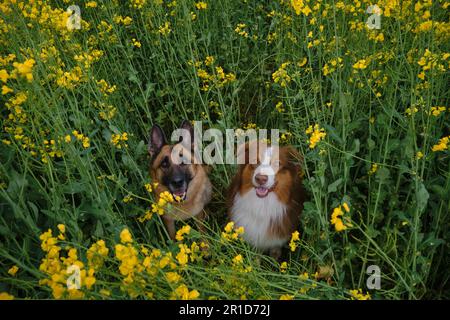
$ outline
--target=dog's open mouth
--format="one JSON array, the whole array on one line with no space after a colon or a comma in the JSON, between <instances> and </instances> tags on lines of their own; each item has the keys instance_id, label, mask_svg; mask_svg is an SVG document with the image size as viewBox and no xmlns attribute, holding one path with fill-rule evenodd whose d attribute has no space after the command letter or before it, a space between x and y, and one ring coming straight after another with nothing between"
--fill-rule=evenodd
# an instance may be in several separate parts
<instances>
[{"instance_id":1,"label":"dog's open mouth","mask_svg":"<svg viewBox=\"0 0 450 320\"><path fill-rule=\"evenodd\" d=\"M186 199L187 191L186 189L180 189L182 190L177 190L173 192L172 191L172 196L173 196L175 201L178 202L184 201Z\"/></svg>"},{"instance_id":2,"label":"dog's open mouth","mask_svg":"<svg viewBox=\"0 0 450 320\"><path fill-rule=\"evenodd\" d=\"M269 189L265 187L257 187L255 188L256 192L256 195L261 198L263 198L267 196L269 192Z\"/></svg>"}]
</instances>

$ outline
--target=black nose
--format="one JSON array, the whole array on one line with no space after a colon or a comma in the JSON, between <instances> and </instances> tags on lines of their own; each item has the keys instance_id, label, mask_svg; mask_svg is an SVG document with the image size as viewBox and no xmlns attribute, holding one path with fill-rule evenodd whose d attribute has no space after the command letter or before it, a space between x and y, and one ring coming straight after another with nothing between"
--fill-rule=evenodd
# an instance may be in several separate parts
<instances>
[{"instance_id":1,"label":"black nose","mask_svg":"<svg viewBox=\"0 0 450 320\"><path fill-rule=\"evenodd\" d=\"M178 177L173 179L172 179L171 183L174 188L178 188L182 187L184 183L184 179L180 177Z\"/></svg>"}]
</instances>

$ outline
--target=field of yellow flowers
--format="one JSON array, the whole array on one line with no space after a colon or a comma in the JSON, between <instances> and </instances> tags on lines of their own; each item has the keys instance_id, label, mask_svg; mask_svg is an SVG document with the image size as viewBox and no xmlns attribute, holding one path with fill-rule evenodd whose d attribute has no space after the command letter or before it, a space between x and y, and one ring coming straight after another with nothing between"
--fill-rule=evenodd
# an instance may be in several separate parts
<instances>
[{"instance_id":1,"label":"field of yellow flowers","mask_svg":"<svg viewBox=\"0 0 450 320\"><path fill-rule=\"evenodd\" d=\"M0 299L357 299L396 299L449 298L450 232L449 107L450 29L448 0L364 0L340 1L284 0L262 1L253 0L205 1L184 0L70 1L4 0L0 5ZM171 131L184 119L200 120L205 128L278 128L282 131L281 143L294 145L304 156L304 183L308 193L299 231L294 233L281 262L257 253L240 239L244 231L225 221L225 190L236 167L230 165L215 165L210 173L214 188L206 235L201 235L194 224L178 224L177 241L169 241L160 218L172 199L164 199L155 204L146 146L150 127L156 122ZM368 28L368 6L377 4L380 28ZM367 287L369 265L380 271L380 287ZM79 6L79 18L66 9L73 4Z\"/></svg>"}]
</instances>

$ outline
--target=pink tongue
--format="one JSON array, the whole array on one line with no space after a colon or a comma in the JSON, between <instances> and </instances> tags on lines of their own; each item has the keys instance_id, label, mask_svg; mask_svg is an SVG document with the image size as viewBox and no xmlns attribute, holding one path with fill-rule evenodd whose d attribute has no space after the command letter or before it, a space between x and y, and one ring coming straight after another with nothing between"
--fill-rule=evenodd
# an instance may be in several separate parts
<instances>
[{"instance_id":1,"label":"pink tongue","mask_svg":"<svg viewBox=\"0 0 450 320\"><path fill-rule=\"evenodd\" d=\"M268 189L263 187L257 187L256 190L257 195L262 197L267 195L268 193Z\"/></svg>"}]
</instances>

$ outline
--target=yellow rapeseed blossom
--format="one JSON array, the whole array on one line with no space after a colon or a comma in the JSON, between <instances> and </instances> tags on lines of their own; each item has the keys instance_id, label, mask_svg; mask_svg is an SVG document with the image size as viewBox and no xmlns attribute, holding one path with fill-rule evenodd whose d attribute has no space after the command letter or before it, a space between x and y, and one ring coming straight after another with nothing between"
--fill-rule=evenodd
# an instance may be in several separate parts
<instances>
[{"instance_id":1,"label":"yellow rapeseed blossom","mask_svg":"<svg viewBox=\"0 0 450 320\"><path fill-rule=\"evenodd\" d=\"M112 134L110 139L110 143L114 145L116 148L121 149L122 147L127 148L128 146L129 145L125 142L128 141L128 134L125 132L120 134Z\"/></svg>"},{"instance_id":2,"label":"yellow rapeseed blossom","mask_svg":"<svg viewBox=\"0 0 450 320\"><path fill-rule=\"evenodd\" d=\"M378 169L378 164L374 163L371 166L370 170L368 172L369 175L372 175L376 173Z\"/></svg>"},{"instance_id":3,"label":"yellow rapeseed blossom","mask_svg":"<svg viewBox=\"0 0 450 320\"><path fill-rule=\"evenodd\" d=\"M346 230L347 228L353 226L349 223L346 225L343 221L341 217L345 216L344 215L342 208L348 213L350 209L347 203L345 203L341 206L340 204L338 207L334 208L331 217L330 221L332 225L334 225L336 231L339 232Z\"/></svg>"},{"instance_id":4,"label":"yellow rapeseed blossom","mask_svg":"<svg viewBox=\"0 0 450 320\"><path fill-rule=\"evenodd\" d=\"M21 76L26 78L28 82L31 82L33 79L32 69L35 63L35 59L27 59L22 63L14 62L13 65L15 69L14 72L14 76L16 72L18 74Z\"/></svg>"},{"instance_id":5,"label":"yellow rapeseed blossom","mask_svg":"<svg viewBox=\"0 0 450 320\"><path fill-rule=\"evenodd\" d=\"M196 299L199 297L199 292L196 290L192 290L191 292L185 284L183 284L174 290L174 291L171 296L171 299L187 300L191 300Z\"/></svg>"},{"instance_id":6,"label":"yellow rapeseed blossom","mask_svg":"<svg viewBox=\"0 0 450 320\"><path fill-rule=\"evenodd\" d=\"M283 113L285 110L283 106L283 104L281 101L277 103L275 107L276 109L279 113Z\"/></svg>"},{"instance_id":7,"label":"yellow rapeseed blossom","mask_svg":"<svg viewBox=\"0 0 450 320\"><path fill-rule=\"evenodd\" d=\"M170 28L170 22L166 22L158 28L158 31L161 35L166 36L172 31Z\"/></svg>"},{"instance_id":8,"label":"yellow rapeseed blossom","mask_svg":"<svg viewBox=\"0 0 450 320\"><path fill-rule=\"evenodd\" d=\"M126 228L122 230L120 234L120 242L124 244L133 242L131 234L127 227Z\"/></svg>"},{"instance_id":9,"label":"yellow rapeseed blossom","mask_svg":"<svg viewBox=\"0 0 450 320\"><path fill-rule=\"evenodd\" d=\"M169 283L175 283L179 282L182 278L177 272L169 272L165 273L166 278Z\"/></svg>"},{"instance_id":10,"label":"yellow rapeseed blossom","mask_svg":"<svg viewBox=\"0 0 450 320\"><path fill-rule=\"evenodd\" d=\"M141 47L141 43L139 41L134 38L132 38L132 42L131 40L133 46L139 48Z\"/></svg>"},{"instance_id":11,"label":"yellow rapeseed blossom","mask_svg":"<svg viewBox=\"0 0 450 320\"><path fill-rule=\"evenodd\" d=\"M365 59L361 59L357 61L353 66L354 69L366 69L368 65L368 61Z\"/></svg>"},{"instance_id":12,"label":"yellow rapeseed blossom","mask_svg":"<svg viewBox=\"0 0 450 320\"><path fill-rule=\"evenodd\" d=\"M307 128L305 132L309 137L309 147L310 149L314 149L318 143L326 137L326 133L324 129L320 128L318 124L315 124L314 127L311 125Z\"/></svg>"},{"instance_id":13,"label":"yellow rapeseed blossom","mask_svg":"<svg viewBox=\"0 0 450 320\"><path fill-rule=\"evenodd\" d=\"M308 16L312 11L310 7L302 0L291 0L291 5L297 15L300 15L300 13L305 14L303 15Z\"/></svg>"},{"instance_id":14,"label":"yellow rapeseed blossom","mask_svg":"<svg viewBox=\"0 0 450 320\"><path fill-rule=\"evenodd\" d=\"M298 243L300 239L300 233L298 231L294 231L291 236L291 238L289 244L290 249L293 253L295 251L298 245Z\"/></svg>"},{"instance_id":15,"label":"yellow rapeseed blossom","mask_svg":"<svg viewBox=\"0 0 450 320\"><path fill-rule=\"evenodd\" d=\"M207 4L207 3L201 1L196 3L195 2L195 7L199 10L206 10L208 5Z\"/></svg>"},{"instance_id":16,"label":"yellow rapeseed blossom","mask_svg":"<svg viewBox=\"0 0 450 320\"><path fill-rule=\"evenodd\" d=\"M13 266L8 270L8 274L12 275L10 276L15 276L19 269L18 266L15 265Z\"/></svg>"},{"instance_id":17,"label":"yellow rapeseed blossom","mask_svg":"<svg viewBox=\"0 0 450 320\"><path fill-rule=\"evenodd\" d=\"M124 203L128 203L132 201L134 200L132 199L134 199L132 195L128 194L130 195L126 195L122 200Z\"/></svg>"},{"instance_id":18,"label":"yellow rapeseed blossom","mask_svg":"<svg viewBox=\"0 0 450 320\"><path fill-rule=\"evenodd\" d=\"M183 241L184 239L183 235L188 235L190 233L191 229L192 228L188 225L186 225L177 231L176 236L176 240L179 241Z\"/></svg>"},{"instance_id":19,"label":"yellow rapeseed blossom","mask_svg":"<svg viewBox=\"0 0 450 320\"><path fill-rule=\"evenodd\" d=\"M274 82L275 83L279 83L281 87L285 87L290 83L291 79L286 69L290 63L291 62L285 62L280 66L278 70L277 70L272 74L272 78Z\"/></svg>"},{"instance_id":20,"label":"yellow rapeseed blossom","mask_svg":"<svg viewBox=\"0 0 450 320\"><path fill-rule=\"evenodd\" d=\"M106 246L105 241L103 240L98 240L96 243L92 244L90 248L87 251L86 255L88 262L89 266L94 269L98 269L102 267L105 259L108 256L109 250Z\"/></svg>"},{"instance_id":21,"label":"yellow rapeseed blossom","mask_svg":"<svg viewBox=\"0 0 450 320\"><path fill-rule=\"evenodd\" d=\"M433 152L444 151L448 149L448 145L450 138L450 136L446 136L442 138L441 138L438 143L432 146L432 150Z\"/></svg>"},{"instance_id":22,"label":"yellow rapeseed blossom","mask_svg":"<svg viewBox=\"0 0 450 320\"><path fill-rule=\"evenodd\" d=\"M430 113L434 116L437 117L442 113L446 111L448 109L444 106L439 106L435 107L431 107L430 109Z\"/></svg>"},{"instance_id":23,"label":"yellow rapeseed blossom","mask_svg":"<svg viewBox=\"0 0 450 320\"><path fill-rule=\"evenodd\" d=\"M0 292L0 300L13 300L14 298L14 296L9 294L6 292Z\"/></svg>"},{"instance_id":24,"label":"yellow rapeseed blossom","mask_svg":"<svg viewBox=\"0 0 450 320\"><path fill-rule=\"evenodd\" d=\"M1 90L2 95L5 95L9 93L13 93L14 91L14 90L5 85L2 86L2 92Z\"/></svg>"},{"instance_id":25,"label":"yellow rapeseed blossom","mask_svg":"<svg viewBox=\"0 0 450 320\"><path fill-rule=\"evenodd\" d=\"M354 289L349 291L351 296L351 300L370 300L371 298L370 294L368 293L364 294L362 293L362 289Z\"/></svg>"},{"instance_id":26,"label":"yellow rapeseed blossom","mask_svg":"<svg viewBox=\"0 0 450 320\"><path fill-rule=\"evenodd\" d=\"M244 227L240 226L242 227L235 228L234 223L235 222L230 222L225 226L224 231L223 233L222 231L222 238L228 241L231 240L237 240L244 232Z\"/></svg>"},{"instance_id":27,"label":"yellow rapeseed blossom","mask_svg":"<svg viewBox=\"0 0 450 320\"><path fill-rule=\"evenodd\" d=\"M88 8L96 8L98 5L96 1L89 1L85 3L85 7Z\"/></svg>"}]
</instances>

